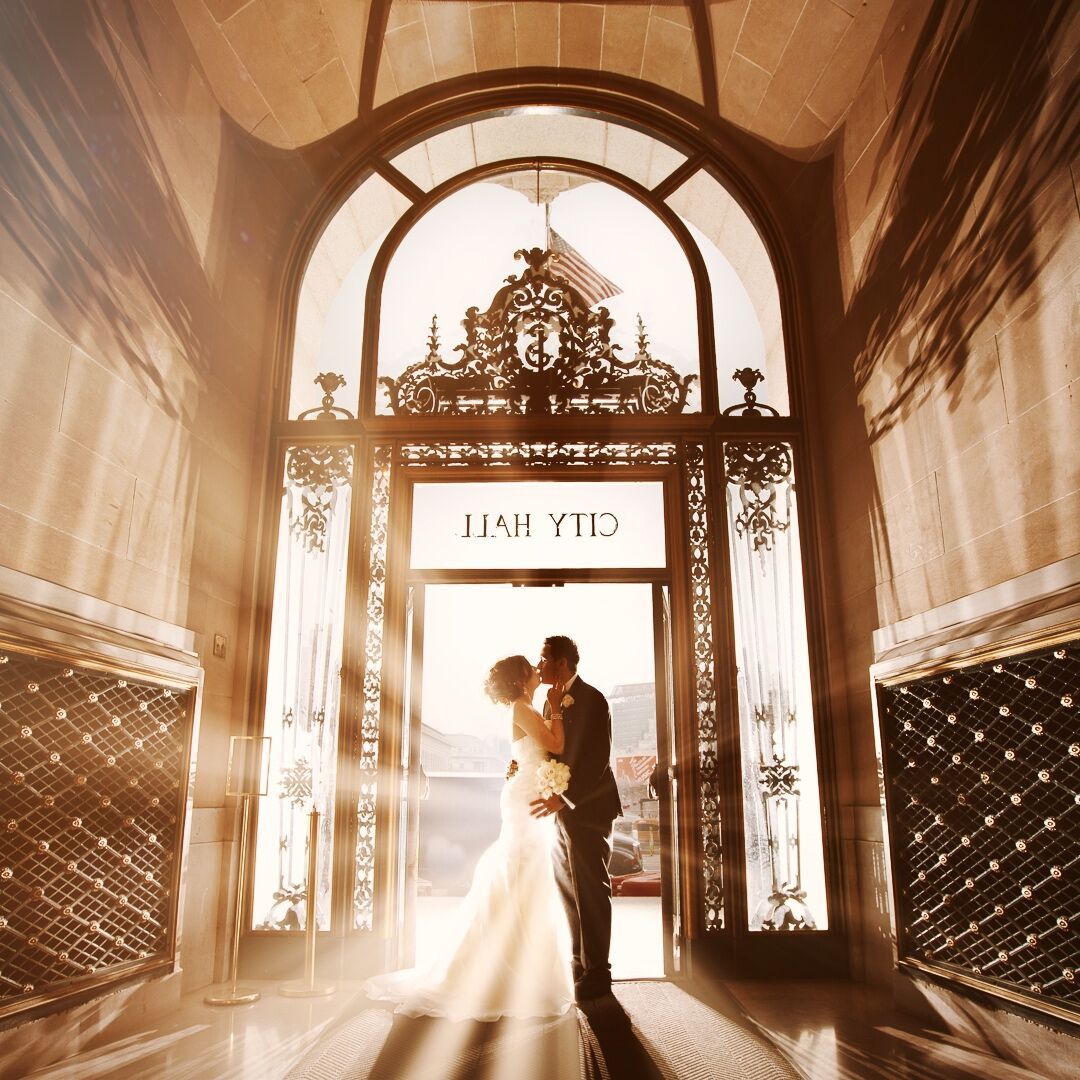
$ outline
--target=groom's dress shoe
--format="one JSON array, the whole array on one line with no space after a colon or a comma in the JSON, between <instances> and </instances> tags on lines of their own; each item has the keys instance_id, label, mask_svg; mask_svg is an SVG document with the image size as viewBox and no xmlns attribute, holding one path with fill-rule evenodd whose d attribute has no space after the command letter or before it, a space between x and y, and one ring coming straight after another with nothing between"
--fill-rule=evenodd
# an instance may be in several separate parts
<instances>
[{"instance_id":1,"label":"groom's dress shoe","mask_svg":"<svg viewBox=\"0 0 1080 1080\"><path fill-rule=\"evenodd\" d=\"M594 1000L605 997L611 994L611 985L610 981L582 979L575 982L574 993L575 999L578 1003Z\"/></svg>"}]
</instances>

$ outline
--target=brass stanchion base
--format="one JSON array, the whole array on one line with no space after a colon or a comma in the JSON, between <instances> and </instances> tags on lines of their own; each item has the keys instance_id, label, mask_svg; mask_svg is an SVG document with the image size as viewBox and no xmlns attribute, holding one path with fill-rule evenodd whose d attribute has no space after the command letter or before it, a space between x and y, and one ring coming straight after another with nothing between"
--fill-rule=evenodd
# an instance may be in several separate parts
<instances>
[{"instance_id":1,"label":"brass stanchion base","mask_svg":"<svg viewBox=\"0 0 1080 1080\"><path fill-rule=\"evenodd\" d=\"M232 1006L257 1002L261 997L261 992L250 987L236 986L224 986L220 992L211 992L204 997L204 1003L213 1006Z\"/></svg>"},{"instance_id":2,"label":"brass stanchion base","mask_svg":"<svg viewBox=\"0 0 1080 1080\"><path fill-rule=\"evenodd\" d=\"M308 982L304 980L297 980L280 985L277 992L282 996L293 998L314 997L324 997L329 996L336 992L337 987L333 984L316 981Z\"/></svg>"}]
</instances>

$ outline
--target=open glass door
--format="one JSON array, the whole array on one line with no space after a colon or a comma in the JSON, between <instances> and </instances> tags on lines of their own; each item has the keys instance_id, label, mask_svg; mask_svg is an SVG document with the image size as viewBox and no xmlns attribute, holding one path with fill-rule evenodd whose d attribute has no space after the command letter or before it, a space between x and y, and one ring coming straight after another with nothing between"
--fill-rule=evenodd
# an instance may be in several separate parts
<instances>
[{"instance_id":1,"label":"open glass door","mask_svg":"<svg viewBox=\"0 0 1080 1080\"><path fill-rule=\"evenodd\" d=\"M427 796L426 778L421 765L420 720L422 695L424 585L408 586L405 633L405 676L402 713L401 772L399 820L403 823L399 836L397 891L395 908L403 932L397 936L397 960L400 967L410 966L415 960L416 906L419 851L418 846L420 801Z\"/></svg>"},{"instance_id":2,"label":"open glass door","mask_svg":"<svg viewBox=\"0 0 1080 1080\"><path fill-rule=\"evenodd\" d=\"M650 583L580 582L554 587L440 581L412 586L407 704L403 714L409 718L408 767L401 818L409 834L400 841L402 898L399 910L408 945L400 950L402 961L422 965L434 956L451 932L479 856L499 833L499 801L511 742L507 713L482 697L483 678L493 660L517 652L534 659L546 635L564 631L577 640L582 656L580 675L607 695L613 714L612 764L625 811L615 823L610 867L613 887L613 974L615 978L660 978L678 971L678 914L672 907L680 892L670 875L676 861L670 843L670 784L655 782L671 767L671 684L667 674L669 645L656 612L656 590Z\"/></svg>"},{"instance_id":3,"label":"open glass door","mask_svg":"<svg viewBox=\"0 0 1080 1080\"><path fill-rule=\"evenodd\" d=\"M654 636L656 649L657 754L653 785L657 801L661 871L665 974L672 978L683 972L683 952L682 885L680 873L680 833L678 819L678 776L676 752L674 694L672 675L673 662L670 593L668 586L657 583L653 585Z\"/></svg>"}]
</instances>

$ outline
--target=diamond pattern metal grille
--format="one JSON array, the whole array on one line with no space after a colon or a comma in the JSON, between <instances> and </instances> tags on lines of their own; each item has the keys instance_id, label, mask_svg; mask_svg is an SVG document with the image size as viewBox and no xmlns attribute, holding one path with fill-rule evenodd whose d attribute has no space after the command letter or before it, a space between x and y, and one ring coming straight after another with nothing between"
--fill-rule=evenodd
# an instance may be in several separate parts
<instances>
[{"instance_id":1,"label":"diamond pattern metal grille","mask_svg":"<svg viewBox=\"0 0 1080 1080\"><path fill-rule=\"evenodd\" d=\"M929 676L905 684L879 687L890 811L890 834L899 912L900 956L985 980L989 989L1007 989L1080 1012L1080 938L1080 640Z\"/></svg>"},{"instance_id":2,"label":"diamond pattern metal grille","mask_svg":"<svg viewBox=\"0 0 1080 1080\"><path fill-rule=\"evenodd\" d=\"M90 982L120 965L137 967L171 955L174 938L174 861L178 856L182 774L190 728L190 693L0 649L0 969L0 1005L27 1002L61 984Z\"/></svg>"}]
</instances>

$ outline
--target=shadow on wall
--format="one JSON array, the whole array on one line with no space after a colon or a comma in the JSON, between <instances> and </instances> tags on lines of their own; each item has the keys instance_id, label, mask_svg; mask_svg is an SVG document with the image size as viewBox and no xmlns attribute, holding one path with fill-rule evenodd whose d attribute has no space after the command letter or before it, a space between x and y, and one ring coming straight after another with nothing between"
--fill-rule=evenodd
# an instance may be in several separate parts
<instances>
[{"instance_id":1,"label":"shadow on wall","mask_svg":"<svg viewBox=\"0 0 1080 1080\"><path fill-rule=\"evenodd\" d=\"M922 388L939 379L955 398L960 393L971 337L1001 303L1029 289L1061 240L1043 235L1041 255L1035 242L1048 217L1034 196L1080 151L1075 115L1076 99L1065 78L1052 79L1048 49L1069 17L1069 0L1034 5L1000 3L966 4L936 0L926 19L886 133L877 170L899 164L847 316L863 332L854 368L857 390L863 391L894 339L910 340L903 368L887 372L896 388L890 400L867 417L868 436L874 442L903 419Z\"/></svg>"},{"instance_id":2,"label":"shadow on wall","mask_svg":"<svg viewBox=\"0 0 1080 1080\"><path fill-rule=\"evenodd\" d=\"M168 416L177 417L196 407L197 398L186 406L160 354L176 348L200 388L209 369L216 300L207 272L146 111L125 68L122 53L97 0L15 0L0 7L0 39L7 83L0 99L0 221L22 256L21 265L6 268L20 287L40 297L54 322L92 355L116 357L137 373L148 395ZM124 38L150 68L131 0L117 7L126 23ZM212 226L209 236L220 245L230 233ZM217 187L222 188L222 161L218 161ZM221 199L215 195L216 219Z\"/></svg>"}]
</instances>

